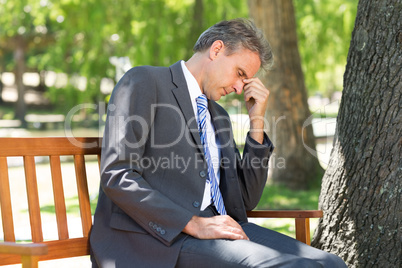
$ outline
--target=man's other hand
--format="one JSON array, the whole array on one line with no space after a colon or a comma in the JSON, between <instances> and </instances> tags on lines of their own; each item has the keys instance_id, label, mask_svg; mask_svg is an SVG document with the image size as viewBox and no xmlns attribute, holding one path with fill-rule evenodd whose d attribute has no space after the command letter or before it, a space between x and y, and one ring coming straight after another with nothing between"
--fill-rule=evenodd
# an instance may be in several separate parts
<instances>
[{"instance_id":1,"label":"man's other hand","mask_svg":"<svg viewBox=\"0 0 402 268\"><path fill-rule=\"evenodd\" d=\"M192 236L199 239L226 239L237 240L241 239L250 240L244 232L242 228L234 219L229 216L225 215L218 215L220 216L208 217L203 217L193 216L183 230L183 232Z\"/></svg>"}]
</instances>

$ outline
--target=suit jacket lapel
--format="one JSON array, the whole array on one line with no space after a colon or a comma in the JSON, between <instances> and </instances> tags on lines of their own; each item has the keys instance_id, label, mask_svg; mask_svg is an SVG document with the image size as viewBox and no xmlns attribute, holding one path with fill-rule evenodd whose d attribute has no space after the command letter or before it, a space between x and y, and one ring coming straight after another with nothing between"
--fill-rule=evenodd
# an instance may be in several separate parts
<instances>
[{"instance_id":1,"label":"suit jacket lapel","mask_svg":"<svg viewBox=\"0 0 402 268\"><path fill-rule=\"evenodd\" d=\"M238 183L230 183L234 181L229 178L236 178L236 171L233 167L236 163L236 157L230 119L227 114L219 111L221 108L213 101L209 101L209 109L214 126L219 139L221 151L221 159L224 158L227 160L221 162L220 188L225 204L227 212L238 220L247 221L247 217L245 213L244 205L241 198L235 198L242 195ZM197 147L200 151L202 156L204 156L203 147L202 147L197 124L191 102L189 93L180 62L173 64L170 68L172 76L172 82L177 87L171 90L182 112L188 127ZM238 210L240 207L240 213Z\"/></svg>"},{"instance_id":2,"label":"suit jacket lapel","mask_svg":"<svg viewBox=\"0 0 402 268\"><path fill-rule=\"evenodd\" d=\"M227 160L222 161L222 165L231 165L228 163L234 163L235 159L234 158L235 155L234 152L233 135L231 129L231 124L230 117L225 114L220 113L218 109L221 109L215 101L209 101L208 107L211 115L212 121L214 125L216 133L219 139L220 148L222 157L220 158L224 158ZM221 166L224 168L226 166Z\"/></svg>"},{"instance_id":3,"label":"suit jacket lapel","mask_svg":"<svg viewBox=\"0 0 402 268\"><path fill-rule=\"evenodd\" d=\"M172 93L173 93L186 121L186 123L195 142L195 143L199 149L202 149L201 141L200 136L198 130L197 121L193 109L186 81L183 72L180 61L170 66L172 77L172 81L176 88L172 89Z\"/></svg>"},{"instance_id":4,"label":"suit jacket lapel","mask_svg":"<svg viewBox=\"0 0 402 268\"><path fill-rule=\"evenodd\" d=\"M209 101L209 108L216 132L218 136L221 150L220 181L219 187L224 201L227 213L232 216L236 220L247 221L247 217L244 211L244 204L241 199L242 193L237 179L236 168L236 159L235 146L233 136L231 129L231 124L229 116L225 113L219 111L221 108L213 101Z\"/></svg>"}]
</instances>

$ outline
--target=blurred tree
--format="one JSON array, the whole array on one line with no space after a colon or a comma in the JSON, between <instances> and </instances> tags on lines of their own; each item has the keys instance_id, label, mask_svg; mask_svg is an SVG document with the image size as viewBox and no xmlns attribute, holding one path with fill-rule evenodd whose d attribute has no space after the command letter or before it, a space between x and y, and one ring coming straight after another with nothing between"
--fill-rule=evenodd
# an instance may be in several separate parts
<instances>
[{"instance_id":1,"label":"blurred tree","mask_svg":"<svg viewBox=\"0 0 402 268\"><path fill-rule=\"evenodd\" d=\"M292 0L249 0L250 14L258 26L262 28L272 47L275 61L273 68L260 78L270 91L271 95L268 102L268 107L266 118L269 123L269 131L276 147L272 163L285 162L280 166L274 165L272 169L272 180L277 183L281 183L293 189L303 189L319 185L323 170L319 163L318 159L307 151L304 145L315 149L315 139L311 124L304 129L303 124L310 115L309 108L307 102L307 96L298 48L295 18Z\"/></svg>"},{"instance_id":2,"label":"blurred tree","mask_svg":"<svg viewBox=\"0 0 402 268\"><path fill-rule=\"evenodd\" d=\"M201 32L209 26L220 20L247 16L248 9L246 1L190 0L99 0L85 1L65 0L61 1L41 0L22 0L18 1L0 0L0 48L2 52L0 58L3 62L7 61L6 71L13 69L17 73L17 65L15 60L6 60L7 53L16 53L18 46L23 54L17 52L16 57L25 59L25 65L20 61L20 68L38 71L54 71L69 74L69 84L63 88L53 87L50 92L53 101L60 107L64 105L68 108L73 104L103 99L98 87L104 77L114 78L115 69L109 62L109 56L128 56L133 65L147 64L160 65L168 65L180 59L190 58L192 46ZM301 55L306 79L307 86L311 92L318 90L324 92L339 89L340 79L336 78L343 68L350 31L354 16L356 0L342 0L326 1L307 0L295 2ZM85 90L77 86L77 77L85 77ZM18 107L20 111L25 109L21 96ZM228 103L239 96L231 96L224 101ZM20 95L24 94L23 84L20 82ZM24 112L17 112L20 118Z\"/></svg>"},{"instance_id":3,"label":"blurred tree","mask_svg":"<svg viewBox=\"0 0 402 268\"><path fill-rule=\"evenodd\" d=\"M329 164L323 179L319 204L325 215L320 221L312 243L316 247L335 253L344 259L350 267L401 267L402 255L401 241L402 235L402 199L402 116L401 111L402 95L402 32L401 23L402 5L400 0L360 0L357 15L349 51L344 79L344 87L339 114L337 120L337 132Z\"/></svg>"},{"instance_id":4,"label":"blurred tree","mask_svg":"<svg viewBox=\"0 0 402 268\"><path fill-rule=\"evenodd\" d=\"M0 104L4 103L3 102L2 96L3 86L4 88L3 83L1 77L2 77L2 73L0 71Z\"/></svg>"},{"instance_id":5,"label":"blurred tree","mask_svg":"<svg viewBox=\"0 0 402 268\"><path fill-rule=\"evenodd\" d=\"M29 0L13 1L1 0L0 19L0 43L0 47L3 51L0 56L4 58L8 52L13 52L13 61L9 63L9 68L14 70L15 78L15 82L17 86L18 98L16 105L15 117L21 120L23 127L26 123L25 120L26 106L24 101L25 87L23 80L23 75L27 68L26 60L29 53L31 57L32 55L52 41L52 35L48 27L50 24L49 16L51 11L45 0L41 1Z\"/></svg>"},{"instance_id":6,"label":"blurred tree","mask_svg":"<svg viewBox=\"0 0 402 268\"><path fill-rule=\"evenodd\" d=\"M31 66L39 70L51 71L68 74L68 85L61 87L51 87L48 94L53 102L66 113L75 104L86 102L95 103L103 99L103 95L100 91L100 86L104 78L115 78L115 68L109 61L110 56L123 57L129 57L132 65L160 65L167 66L181 59L186 59L191 55L192 47L198 36L204 29L220 20L247 16L247 4L242 1L194 0L99 0L86 1L66 0L61 1L41 0L24 0L20 1L0 0L0 23L7 26L0 29L0 46L14 39L23 39L25 56L19 57ZM48 42L40 47L30 40L46 37L54 42L50 46ZM13 49L17 46L9 46L4 49ZM19 97L19 103L23 104L23 98Z\"/></svg>"},{"instance_id":7,"label":"blurred tree","mask_svg":"<svg viewBox=\"0 0 402 268\"><path fill-rule=\"evenodd\" d=\"M342 76L345 69L347 52L349 47L357 6L358 0L334 0L328 1L305 0L301 1L294 1L298 35L299 49L302 60L302 66L304 71L306 87L311 95L318 92L325 96L330 97L333 92L342 90Z\"/></svg>"}]
</instances>

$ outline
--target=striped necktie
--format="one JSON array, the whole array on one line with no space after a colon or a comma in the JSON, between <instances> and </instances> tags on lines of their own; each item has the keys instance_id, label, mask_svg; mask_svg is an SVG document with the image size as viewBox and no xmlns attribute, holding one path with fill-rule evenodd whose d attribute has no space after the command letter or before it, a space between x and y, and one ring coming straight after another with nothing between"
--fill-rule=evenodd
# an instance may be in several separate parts
<instances>
[{"instance_id":1,"label":"striped necktie","mask_svg":"<svg viewBox=\"0 0 402 268\"><path fill-rule=\"evenodd\" d=\"M196 99L197 104L198 116L199 131L201 139L202 144L204 149L204 155L207 162L208 168L208 176L207 181L209 182L211 189L211 197L218 212L222 215L226 215L226 212L223 200L215 174L208 145L207 136L206 121L207 121L206 117L208 109L208 104L206 96L203 94Z\"/></svg>"}]
</instances>

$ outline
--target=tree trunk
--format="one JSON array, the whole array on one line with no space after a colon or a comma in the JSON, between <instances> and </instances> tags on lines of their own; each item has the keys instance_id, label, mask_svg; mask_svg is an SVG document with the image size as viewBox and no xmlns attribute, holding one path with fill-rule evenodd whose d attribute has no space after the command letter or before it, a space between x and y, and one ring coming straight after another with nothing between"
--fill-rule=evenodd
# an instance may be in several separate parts
<instances>
[{"instance_id":1,"label":"tree trunk","mask_svg":"<svg viewBox=\"0 0 402 268\"><path fill-rule=\"evenodd\" d=\"M195 0L195 2L193 8L193 20L189 23L191 23L191 26L188 38L188 47L187 54L184 58L189 58L191 57L193 53L192 48L196 42L201 33L205 30L203 21L204 15L204 5L203 0Z\"/></svg>"},{"instance_id":2,"label":"tree trunk","mask_svg":"<svg viewBox=\"0 0 402 268\"><path fill-rule=\"evenodd\" d=\"M4 103L3 102L2 96L3 86L2 78L2 74L0 71L0 104Z\"/></svg>"},{"instance_id":3,"label":"tree trunk","mask_svg":"<svg viewBox=\"0 0 402 268\"><path fill-rule=\"evenodd\" d=\"M18 97L15 110L15 118L20 120L23 127L26 127L25 114L26 116L26 106L24 97L25 95L25 86L23 82L23 75L25 71L25 46L24 41L22 37L17 37L15 40L15 45L16 45L14 53L14 59L16 63L15 74L15 83L17 87Z\"/></svg>"},{"instance_id":4,"label":"tree trunk","mask_svg":"<svg viewBox=\"0 0 402 268\"><path fill-rule=\"evenodd\" d=\"M257 26L263 30L272 47L275 59L274 68L260 78L270 91L270 95L266 117L269 124L268 132L276 148L272 161L273 165L271 168L273 181L284 184L294 189L301 189L319 185L323 171L316 156L309 153L305 146L315 149L315 139L311 125L302 126L311 115L308 107L307 96L298 48L295 18L292 0L249 0L250 17L254 19Z\"/></svg>"},{"instance_id":5,"label":"tree trunk","mask_svg":"<svg viewBox=\"0 0 402 268\"><path fill-rule=\"evenodd\" d=\"M344 259L350 267L400 267L402 260L402 171L402 132L401 96L402 88L402 31L401 24L402 4L400 0L367 0L359 2L356 20L349 51L344 79L344 89L337 121L337 132L328 168L324 176L320 198L320 206L324 211L324 217L320 221L311 245L336 254Z\"/></svg>"}]
</instances>

